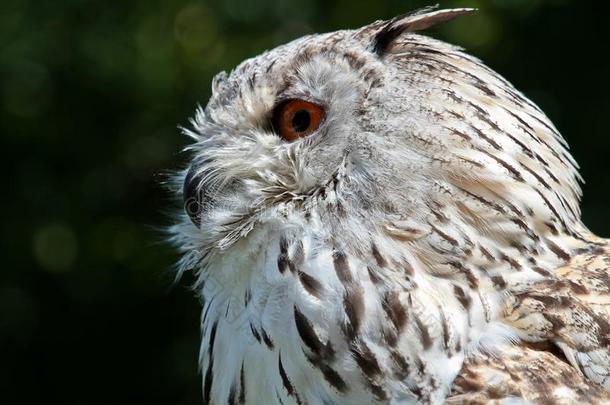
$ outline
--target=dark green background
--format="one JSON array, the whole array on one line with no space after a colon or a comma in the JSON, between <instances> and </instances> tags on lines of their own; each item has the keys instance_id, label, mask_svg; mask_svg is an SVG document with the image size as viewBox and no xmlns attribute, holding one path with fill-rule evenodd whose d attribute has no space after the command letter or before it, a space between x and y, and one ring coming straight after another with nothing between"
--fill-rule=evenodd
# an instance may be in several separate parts
<instances>
[{"instance_id":1,"label":"dark green background","mask_svg":"<svg viewBox=\"0 0 610 405\"><path fill-rule=\"evenodd\" d=\"M2 142L2 189L0 308L0 404L48 403L77 404L195 404L200 402L200 378L197 371L199 305L189 290L190 275L172 288L174 252L163 243L159 228L169 223L168 210L176 206L159 185L164 173L183 164L186 157L178 152L187 142L176 127L185 124L198 103L206 104L211 77L219 70L230 70L238 61L303 34L358 26L429 4L423 1L383 1L359 0L296 2L233 0L215 2L166 0L110 1L60 0L54 1L0 0L0 131ZM602 235L610 234L609 150L610 74L607 16L593 2L561 0L469 1L444 1L443 6L465 5L481 7L479 14L431 30L431 34L466 47L514 83L546 111L570 143L587 182L583 204L585 223Z\"/></svg>"}]
</instances>

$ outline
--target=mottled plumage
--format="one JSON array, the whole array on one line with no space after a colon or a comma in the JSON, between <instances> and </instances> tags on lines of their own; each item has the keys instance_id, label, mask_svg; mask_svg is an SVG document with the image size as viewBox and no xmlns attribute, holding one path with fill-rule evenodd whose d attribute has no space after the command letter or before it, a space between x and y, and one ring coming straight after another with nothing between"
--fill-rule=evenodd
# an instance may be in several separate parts
<instances>
[{"instance_id":1,"label":"mottled plumage","mask_svg":"<svg viewBox=\"0 0 610 405\"><path fill-rule=\"evenodd\" d=\"M173 240L183 253L179 270L194 270L203 306L201 363L204 403L293 404L448 403L610 403L610 284L608 243L591 235L580 221L580 177L565 142L543 112L499 75L455 46L413 33L471 10L426 10L352 30L304 37L243 62L229 75L221 72L213 81L213 94L206 108L198 111L188 135L193 137L191 166L176 177L179 191L184 186L185 213L172 229ZM279 137L270 117L282 102L296 98L323 108L323 122L309 135L290 143Z\"/></svg>"}]
</instances>

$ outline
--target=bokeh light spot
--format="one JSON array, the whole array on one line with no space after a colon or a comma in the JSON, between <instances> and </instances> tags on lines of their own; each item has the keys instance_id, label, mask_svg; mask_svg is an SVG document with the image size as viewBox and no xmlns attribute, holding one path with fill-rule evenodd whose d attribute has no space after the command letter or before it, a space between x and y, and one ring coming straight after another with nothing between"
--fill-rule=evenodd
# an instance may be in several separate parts
<instances>
[{"instance_id":1,"label":"bokeh light spot","mask_svg":"<svg viewBox=\"0 0 610 405\"><path fill-rule=\"evenodd\" d=\"M34 254L41 267L50 272L61 272L68 271L76 258L77 250L77 241L73 231L68 227L62 224L53 224L41 228L35 233L33 244Z\"/></svg>"},{"instance_id":2,"label":"bokeh light spot","mask_svg":"<svg viewBox=\"0 0 610 405\"><path fill-rule=\"evenodd\" d=\"M191 4L182 9L176 16L174 24L174 35L177 41L188 54L201 54L214 44L217 38L218 32L217 24L209 11L200 4Z\"/></svg>"}]
</instances>

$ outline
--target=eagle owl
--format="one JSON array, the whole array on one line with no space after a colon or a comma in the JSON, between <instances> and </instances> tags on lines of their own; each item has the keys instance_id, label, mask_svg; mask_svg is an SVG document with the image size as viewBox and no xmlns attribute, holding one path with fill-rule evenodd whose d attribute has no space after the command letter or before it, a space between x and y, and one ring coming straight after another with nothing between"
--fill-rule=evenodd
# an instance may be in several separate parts
<instances>
[{"instance_id":1,"label":"eagle owl","mask_svg":"<svg viewBox=\"0 0 610 405\"><path fill-rule=\"evenodd\" d=\"M178 268L196 272L196 289L203 305L200 360L205 404L271 404L610 403L610 247L607 241L593 236L580 221L580 176L563 138L540 109L502 77L457 47L415 33L438 23L469 13L470 9L437 10L430 8L356 29L303 37L239 64L230 74L220 73L213 79L210 103L198 111L187 134L193 138L190 166L176 176L176 188L184 200L184 212L172 230L172 237L182 254Z\"/></svg>"}]
</instances>

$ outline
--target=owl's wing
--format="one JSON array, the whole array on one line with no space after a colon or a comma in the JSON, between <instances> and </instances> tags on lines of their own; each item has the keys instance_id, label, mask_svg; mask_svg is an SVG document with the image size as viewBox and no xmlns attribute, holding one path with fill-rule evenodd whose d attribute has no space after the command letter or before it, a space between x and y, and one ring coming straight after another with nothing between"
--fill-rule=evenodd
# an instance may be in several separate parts
<instances>
[{"instance_id":1,"label":"owl's wing","mask_svg":"<svg viewBox=\"0 0 610 405\"><path fill-rule=\"evenodd\" d=\"M532 403L559 404L571 404L576 403L596 405L610 403L610 394L601 387L590 382L572 366L555 354L550 346L538 344L522 344L513 346L509 345L500 348L492 354L479 353L466 360L458 376L454 382L450 396L446 400L446 404L528 404Z\"/></svg>"},{"instance_id":2,"label":"owl's wing","mask_svg":"<svg viewBox=\"0 0 610 405\"><path fill-rule=\"evenodd\" d=\"M606 241L592 237L594 244L573 258L567 266L557 269L553 275L543 281L523 287L521 291L516 291L505 305L505 322L515 328L525 340L532 342L550 342L560 348L577 373L585 375L590 381L603 387L610 393L610 250Z\"/></svg>"}]
</instances>

